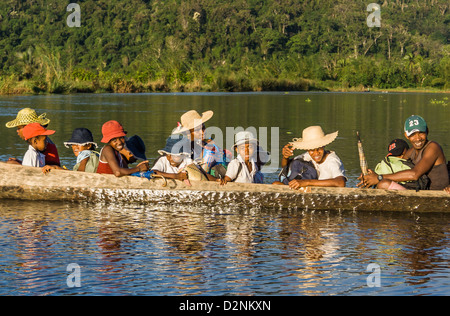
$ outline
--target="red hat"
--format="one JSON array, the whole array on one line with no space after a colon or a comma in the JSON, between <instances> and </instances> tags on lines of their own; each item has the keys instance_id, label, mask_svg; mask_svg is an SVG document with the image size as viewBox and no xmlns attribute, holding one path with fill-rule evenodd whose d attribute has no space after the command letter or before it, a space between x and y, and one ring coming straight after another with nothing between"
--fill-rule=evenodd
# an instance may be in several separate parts
<instances>
[{"instance_id":1,"label":"red hat","mask_svg":"<svg viewBox=\"0 0 450 316\"><path fill-rule=\"evenodd\" d=\"M28 140L34 137L45 135L46 136L54 134L56 132L53 130L48 130L40 125L39 123L32 123L25 126L22 132L25 139L26 140Z\"/></svg>"},{"instance_id":2,"label":"red hat","mask_svg":"<svg viewBox=\"0 0 450 316\"><path fill-rule=\"evenodd\" d=\"M109 143L111 139L119 137L125 137L127 133L128 132L124 131L123 127L119 122L112 120L103 124L102 129L102 133L103 137L101 141L103 143Z\"/></svg>"}]
</instances>

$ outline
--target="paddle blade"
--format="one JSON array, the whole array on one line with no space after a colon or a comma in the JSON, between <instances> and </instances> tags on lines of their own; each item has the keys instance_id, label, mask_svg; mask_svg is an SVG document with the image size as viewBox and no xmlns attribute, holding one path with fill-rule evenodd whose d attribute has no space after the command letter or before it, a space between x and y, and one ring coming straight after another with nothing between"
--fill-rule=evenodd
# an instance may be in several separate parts
<instances>
[{"instance_id":1,"label":"paddle blade","mask_svg":"<svg viewBox=\"0 0 450 316\"><path fill-rule=\"evenodd\" d=\"M368 167L367 160L366 160L363 148L362 143L359 136L359 132L357 132L358 142L358 148L360 163L361 170L364 176L368 174Z\"/></svg>"}]
</instances>

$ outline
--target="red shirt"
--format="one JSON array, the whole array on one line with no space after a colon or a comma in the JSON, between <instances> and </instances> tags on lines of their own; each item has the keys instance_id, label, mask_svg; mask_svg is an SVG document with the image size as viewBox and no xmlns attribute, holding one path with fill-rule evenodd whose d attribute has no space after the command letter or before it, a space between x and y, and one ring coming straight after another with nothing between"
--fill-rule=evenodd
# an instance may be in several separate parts
<instances>
[{"instance_id":1,"label":"red shirt","mask_svg":"<svg viewBox=\"0 0 450 316\"><path fill-rule=\"evenodd\" d=\"M111 168L107 162L103 162L102 160L99 160L98 168L97 169L97 173L102 174L113 174L113 172ZM122 155L115 150L114 149L114 153L118 162L119 166L122 168L126 168L128 167L123 158L122 159ZM101 156L101 151L100 153L100 158Z\"/></svg>"},{"instance_id":2,"label":"red shirt","mask_svg":"<svg viewBox=\"0 0 450 316\"><path fill-rule=\"evenodd\" d=\"M60 166L60 161L58 152L57 148L55 144L49 142L47 145L46 149L43 153L45 156L45 164L48 165L56 165Z\"/></svg>"}]
</instances>

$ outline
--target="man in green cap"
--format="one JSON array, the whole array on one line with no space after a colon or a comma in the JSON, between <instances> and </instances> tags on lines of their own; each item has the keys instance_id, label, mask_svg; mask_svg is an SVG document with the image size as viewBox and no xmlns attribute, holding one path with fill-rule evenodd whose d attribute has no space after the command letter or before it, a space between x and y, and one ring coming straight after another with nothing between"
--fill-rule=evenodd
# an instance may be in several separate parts
<instances>
[{"instance_id":1,"label":"man in green cap","mask_svg":"<svg viewBox=\"0 0 450 316\"><path fill-rule=\"evenodd\" d=\"M402 190L407 189L397 183L405 181L417 181L423 174L427 174L431 182L429 190L442 190L449 185L449 178L447 168L445 155L440 145L433 141L427 139L429 131L425 120L421 116L415 115L411 115L405 122L404 128L405 136L413 146L407 152L404 157L406 159L411 159L415 166L411 169L398 172L386 175L379 175L369 169L369 175L364 176L363 181L357 186L371 187L375 184L377 188L384 189L393 189Z\"/></svg>"}]
</instances>

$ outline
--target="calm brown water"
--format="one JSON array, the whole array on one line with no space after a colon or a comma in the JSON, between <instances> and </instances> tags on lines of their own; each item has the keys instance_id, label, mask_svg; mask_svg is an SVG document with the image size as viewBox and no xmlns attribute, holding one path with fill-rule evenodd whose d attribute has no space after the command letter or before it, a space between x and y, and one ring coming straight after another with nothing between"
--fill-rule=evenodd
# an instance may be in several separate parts
<instances>
[{"instance_id":1,"label":"calm brown water","mask_svg":"<svg viewBox=\"0 0 450 316\"><path fill-rule=\"evenodd\" d=\"M226 210L222 211L184 207L161 207L154 206L119 208L114 207L69 205L49 203L0 202L0 295L284 295L448 295L450 287L448 262L450 237L449 216L444 214L358 213L317 212L262 210ZM80 287L69 287L67 281L72 271L67 272L68 265L74 263L80 267ZM367 270L371 263L380 266L379 287L369 287L372 270Z\"/></svg>"},{"instance_id":2,"label":"calm brown water","mask_svg":"<svg viewBox=\"0 0 450 316\"><path fill-rule=\"evenodd\" d=\"M449 214L339 212L332 210L325 212L241 208L216 209L149 205L124 207L55 203L0 201L0 295L342 295L450 295L449 266L449 249L450 237ZM302 129L310 125L321 124L326 132L339 131L339 138L329 147L337 152L345 164L350 186L354 186L360 170L354 133L360 130L371 167L384 157L388 141L401 136L403 123L407 115L416 114L424 116L430 127L430 138L439 142L450 157L449 125L450 106L432 104L429 100L446 98L443 94L301 93L243 93L239 94L169 94L0 97L0 120L2 124L14 118L19 109L32 106L40 113L45 112L52 121L49 127L58 131L52 138L58 146L64 165L73 166L72 152L62 145L75 127L86 127L92 130L99 143L102 123L113 118L121 121L131 135L138 134L146 141L148 157L153 160L182 113L193 108L201 112L211 109L216 113L206 126L229 127L279 127L280 148L294 137L300 137ZM17 138L15 131L3 127L1 131L0 160L11 156L23 156L27 146ZM70 264L76 264L79 269L80 286L72 284ZM268 182L276 178L276 171L265 175ZM374 263L380 272L370 268ZM274 153L278 148L267 148Z\"/></svg>"}]
</instances>

